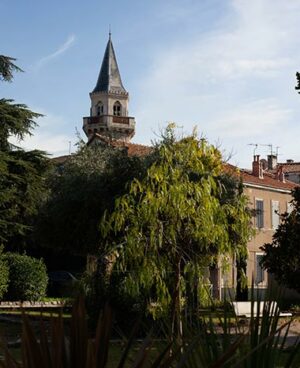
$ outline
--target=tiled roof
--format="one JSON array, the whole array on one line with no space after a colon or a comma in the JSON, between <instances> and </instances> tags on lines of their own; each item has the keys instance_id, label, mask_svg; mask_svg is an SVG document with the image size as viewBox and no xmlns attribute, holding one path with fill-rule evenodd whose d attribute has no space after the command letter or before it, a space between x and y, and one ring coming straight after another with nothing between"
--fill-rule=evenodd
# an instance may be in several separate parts
<instances>
[{"instance_id":1,"label":"tiled roof","mask_svg":"<svg viewBox=\"0 0 300 368\"><path fill-rule=\"evenodd\" d=\"M148 146L138 144L130 143L123 144L120 145L116 142L115 141L112 145L115 147L125 147L127 148L128 156L139 156L139 157L148 155L149 154L153 151L153 148Z\"/></svg>"},{"instance_id":2,"label":"tiled roof","mask_svg":"<svg viewBox=\"0 0 300 368\"><path fill-rule=\"evenodd\" d=\"M110 36L109 38L102 63L97 83L92 93L99 92L109 92L116 93L127 94L122 82L114 50L112 42Z\"/></svg>"},{"instance_id":3,"label":"tiled roof","mask_svg":"<svg viewBox=\"0 0 300 368\"><path fill-rule=\"evenodd\" d=\"M126 142L119 140L112 140L98 133L94 133L92 137L90 139L88 143L89 144L91 144L95 139L104 143L105 144L113 146L111 147L122 148L127 149L127 152L129 156L144 156L149 154L153 151L153 147L143 145Z\"/></svg>"},{"instance_id":4,"label":"tiled roof","mask_svg":"<svg viewBox=\"0 0 300 368\"><path fill-rule=\"evenodd\" d=\"M263 178L259 178L259 177L253 175L252 172L243 169L239 171L242 178L244 184L251 184L269 187L270 188L287 190L291 190L297 186L296 184L287 180L283 182L275 178L273 174L265 173L263 174Z\"/></svg>"},{"instance_id":5,"label":"tiled roof","mask_svg":"<svg viewBox=\"0 0 300 368\"><path fill-rule=\"evenodd\" d=\"M62 164L71 156L69 155L63 155L65 156L60 156L52 158L51 161L52 161L56 164Z\"/></svg>"},{"instance_id":6,"label":"tiled roof","mask_svg":"<svg viewBox=\"0 0 300 368\"><path fill-rule=\"evenodd\" d=\"M300 162L296 162L292 163L278 163L277 166L279 167L281 166L283 170L283 172L288 173L300 173Z\"/></svg>"},{"instance_id":7,"label":"tiled roof","mask_svg":"<svg viewBox=\"0 0 300 368\"><path fill-rule=\"evenodd\" d=\"M263 178L260 178L252 174L250 170L243 169L239 169L239 168L226 162L223 166L225 172L240 177L245 185L249 184L263 186L270 188L285 190L292 190L297 184L287 180L283 182L277 179L275 175L267 172L263 172Z\"/></svg>"}]
</instances>

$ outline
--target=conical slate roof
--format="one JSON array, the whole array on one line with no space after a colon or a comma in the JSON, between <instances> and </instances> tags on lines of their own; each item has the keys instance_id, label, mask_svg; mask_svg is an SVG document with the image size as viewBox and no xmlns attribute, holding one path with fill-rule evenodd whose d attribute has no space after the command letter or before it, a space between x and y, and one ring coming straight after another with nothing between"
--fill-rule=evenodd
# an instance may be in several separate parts
<instances>
[{"instance_id":1,"label":"conical slate roof","mask_svg":"<svg viewBox=\"0 0 300 368\"><path fill-rule=\"evenodd\" d=\"M121 78L119 71L115 54L110 34L109 39L106 48L99 75L97 83L92 93L98 92L102 92L123 93L127 94L127 92L123 86Z\"/></svg>"}]
</instances>

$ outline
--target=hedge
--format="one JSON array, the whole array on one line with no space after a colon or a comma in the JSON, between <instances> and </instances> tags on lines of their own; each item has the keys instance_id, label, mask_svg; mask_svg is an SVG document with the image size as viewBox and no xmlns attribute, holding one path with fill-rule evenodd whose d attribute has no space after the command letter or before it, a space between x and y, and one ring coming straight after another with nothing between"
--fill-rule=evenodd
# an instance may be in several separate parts
<instances>
[{"instance_id":1,"label":"hedge","mask_svg":"<svg viewBox=\"0 0 300 368\"><path fill-rule=\"evenodd\" d=\"M19 300L36 301L46 296L46 294L48 279L46 267L42 259L38 259L25 255L13 253L6 253L4 257L9 267L9 281L8 290L5 298L8 300Z\"/></svg>"},{"instance_id":2,"label":"hedge","mask_svg":"<svg viewBox=\"0 0 300 368\"><path fill-rule=\"evenodd\" d=\"M5 262L4 256L2 252L2 247L0 247L0 300L2 300L5 293L7 292L9 280L9 268L6 261Z\"/></svg>"}]
</instances>

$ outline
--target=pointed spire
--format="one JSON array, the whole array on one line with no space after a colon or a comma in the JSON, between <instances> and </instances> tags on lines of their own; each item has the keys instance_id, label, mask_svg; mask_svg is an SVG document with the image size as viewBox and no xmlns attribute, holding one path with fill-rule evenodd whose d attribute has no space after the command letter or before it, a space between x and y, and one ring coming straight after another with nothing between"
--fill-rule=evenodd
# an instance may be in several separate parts
<instances>
[{"instance_id":1,"label":"pointed spire","mask_svg":"<svg viewBox=\"0 0 300 368\"><path fill-rule=\"evenodd\" d=\"M98 79L96 86L93 91L93 93L98 92L110 92L115 93L128 94L123 86L115 54L111 38L111 31L109 27L109 39L106 48L100 71Z\"/></svg>"}]
</instances>

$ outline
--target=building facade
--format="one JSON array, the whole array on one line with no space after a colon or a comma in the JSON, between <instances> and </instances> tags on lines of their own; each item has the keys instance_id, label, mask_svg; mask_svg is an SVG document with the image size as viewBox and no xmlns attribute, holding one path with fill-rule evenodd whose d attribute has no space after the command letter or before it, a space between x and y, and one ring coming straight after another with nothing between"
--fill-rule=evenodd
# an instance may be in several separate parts
<instances>
[{"instance_id":1,"label":"building facade","mask_svg":"<svg viewBox=\"0 0 300 368\"><path fill-rule=\"evenodd\" d=\"M247 269L247 279L248 285L250 288L253 280L254 282L254 287L261 290L262 295L270 282L270 275L262 267L260 263L263 254L261 247L267 243L271 243L275 231L280 223L280 214L292 211L291 203L292 197L291 193L296 184L285 179L285 175L279 167L277 172L270 172L265 165L265 162L255 155L252 165L252 170L239 169L239 174L243 183L244 193L248 197L250 209L252 214L252 223L255 233L249 241L247 245L248 250ZM236 285L236 271L235 262L233 259L229 270L220 271L219 290L214 290L214 296L221 298L228 289L234 292Z\"/></svg>"}]
</instances>

